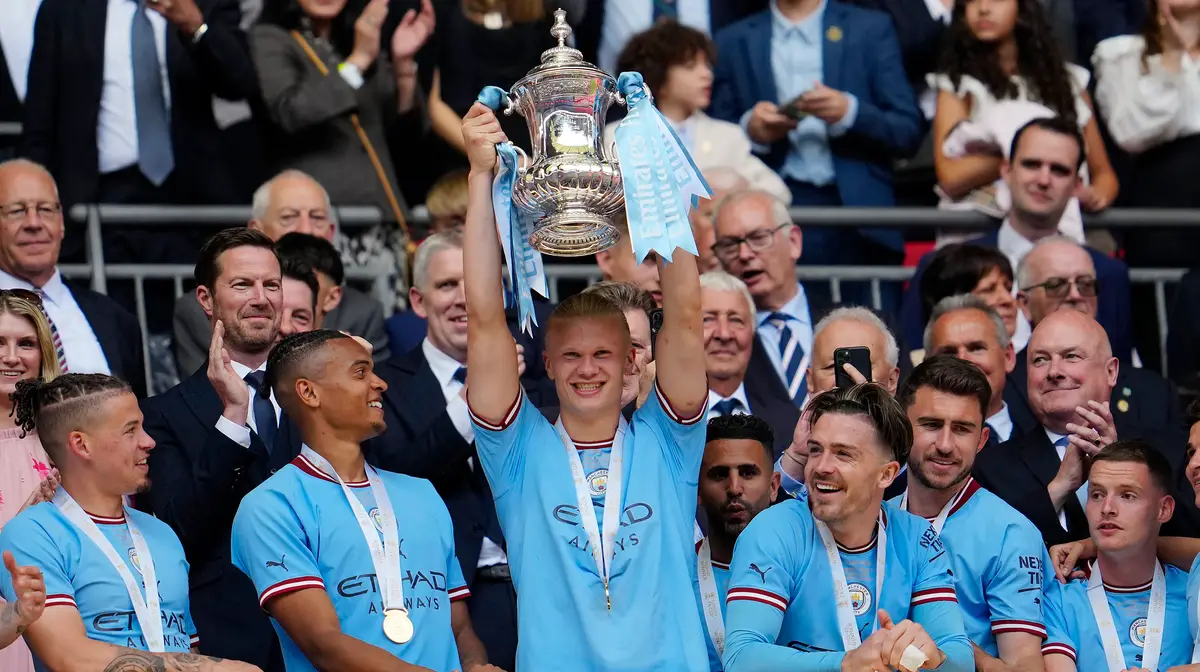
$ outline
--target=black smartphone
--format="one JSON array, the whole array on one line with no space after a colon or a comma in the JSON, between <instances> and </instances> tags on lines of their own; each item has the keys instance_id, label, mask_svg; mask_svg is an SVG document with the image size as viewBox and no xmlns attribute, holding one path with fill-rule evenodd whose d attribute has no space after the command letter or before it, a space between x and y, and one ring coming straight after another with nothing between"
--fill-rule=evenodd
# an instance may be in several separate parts
<instances>
[{"instance_id":1,"label":"black smartphone","mask_svg":"<svg viewBox=\"0 0 1200 672\"><path fill-rule=\"evenodd\" d=\"M649 318L651 333L651 350L653 351L655 347L657 339L657 336L663 325L663 312L661 308L657 308L649 314Z\"/></svg>"},{"instance_id":2,"label":"black smartphone","mask_svg":"<svg viewBox=\"0 0 1200 672\"><path fill-rule=\"evenodd\" d=\"M869 383L872 379L871 354L869 348L860 346L834 349L834 364L835 384L836 388L852 387L856 383L844 369L843 365L849 363L863 375Z\"/></svg>"}]
</instances>

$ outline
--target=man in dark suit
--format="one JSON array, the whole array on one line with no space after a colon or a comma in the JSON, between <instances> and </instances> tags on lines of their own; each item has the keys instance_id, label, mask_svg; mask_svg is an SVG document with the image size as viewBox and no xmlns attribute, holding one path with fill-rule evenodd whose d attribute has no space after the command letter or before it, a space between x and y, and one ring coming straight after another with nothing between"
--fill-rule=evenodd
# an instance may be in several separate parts
<instances>
[{"instance_id":1,"label":"man in dark suit","mask_svg":"<svg viewBox=\"0 0 1200 672\"><path fill-rule=\"evenodd\" d=\"M140 399L147 393L141 330L135 317L108 297L64 281L57 266L64 233L63 212L54 180L44 168L27 160L17 159L0 164L0 249L0 289L20 288L36 292L42 297L44 310L54 333L61 337L60 364L64 371L110 373L127 381Z\"/></svg>"},{"instance_id":2,"label":"man in dark suit","mask_svg":"<svg viewBox=\"0 0 1200 672\"><path fill-rule=\"evenodd\" d=\"M500 529L490 488L474 453L474 432L465 399L465 374L467 330L463 278L463 255L460 235L452 231L430 235L416 251L410 300L414 311L424 317L429 327L422 345L379 366L375 372L389 385L383 399L387 432L365 444L367 460L383 469L430 479L445 502L454 525L455 550L471 595L467 603L476 631L494 664L504 669L514 669L516 646L516 597L509 573L504 534Z\"/></svg>"},{"instance_id":3,"label":"man in dark suit","mask_svg":"<svg viewBox=\"0 0 1200 672\"><path fill-rule=\"evenodd\" d=\"M335 217L326 190L311 177L299 171L289 169L262 184L254 193L251 219L247 227L262 231L276 243L289 234L307 235L320 240L305 243L305 239L294 239L287 245L316 271L321 284L318 307L325 315L322 327L363 337L372 344L375 361L383 361L390 356L388 336L385 329L382 305L372 297L351 287L344 287L344 269L340 258L330 244L336 233ZM201 368L207 356L211 329L208 317L192 294L183 294L174 301L173 346L179 372L185 376Z\"/></svg>"},{"instance_id":4,"label":"man in dark suit","mask_svg":"<svg viewBox=\"0 0 1200 672\"><path fill-rule=\"evenodd\" d=\"M1189 391L1189 396L1195 397L1200 394L1200 268L1194 268L1183 276L1176 291L1176 296L1168 317L1167 346L1167 368L1170 379Z\"/></svg>"},{"instance_id":5,"label":"man in dark suit","mask_svg":"<svg viewBox=\"0 0 1200 672\"><path fill-rule=\"evenodd\" d=\"M275 398L257 395L269 350L277 340L282 300L281 268L271 240L258 230L237 228L222 230L203 245L196 267L196 298L212 318L213 330L209 359L204 367L167 392L142 402L146 430L157 442L149 461L152 488L140 503L171 527L181 540L190 565L191 616L202 635L201 653L251 662L269 672L282 672L283 666L275 631L259 605L253 583L230 562L230 536L233 518L243 496L299 454L300 439L295 427L281 412Z\"/></svg>"},{"instance_id":6,"label":"man in dark suit","mask_svg":"<svg viewBox=\"0 0 1200 672\"><path fill-rule=\"evenodd\" d=\"M1037 119L1023 126L1014 136L1008 159L1002 168L1002 174L1012 195L1012 205L1008 216L1000 225L998 231L966 241L966 243L1000 250L1008 258L1012 269L1017 269L1025 255L1041 240L1056 235L1063 214L1080 183L1078 172L1084 161L1083 140L1077 128L1059 119ZM1096 318L1106 329L1115 354L1123 361L1129 361L1132 349L1129 269L1125 264L1091 248L1085 248L1093 263L1093 274L1100 288ZM926 322L921 296L922 277L935 252L922 257L902 301L900 317L904 339L911 343L920 343ZM1024 348L1028 332L1026 324L1018 324L1014 333L1015 349L1019 352Z\"/></svg>"},{"instance_id":7,"label":"man in dark suit","mask_svg":"<svg viewBox=\"0 0 1200 672\"><path fill-rule=\"evenodd\" d=\"M753 376L748 369L755 340L754 305L748 290L740 280L723 271L710 271L701 275L701 303L705 342L706 365L709 383L708 419L734 414L752 414L765 421L771 428L774 438L772 463L780 458L789 443L799 417L799 410L772 369L760 370Z\"/></svg>"},{"instance_id":8,"label":"man in dark suit","mask_svg":"<svg viewBox=\"0 0 1200 672\"><path fill-rule=\"evenodd\" d=\"M741 124L751 138L754 151L784 179L792 193L792 206L850 206L889 207L895 203L891 172L891 161L914 154L923 136L925 123L906 75L895 31L887 15L834 1L808 0L777 0L767 9L727 27L717 35L718 59L709 113L718 119ZM841 228L806 231L806 253L800 263L891 265L903 258L903 238L900 230L873 228L859 230ZM842 288L849 302L867 306L869 293L864 282Z\"/></svg>"},{"instance_id":9,"label":"man in dark suit","mask_svg":"<svg viewBox=\"0 0 1200 672\"><path fill-rule=\"evenodd\" d=\"M991 388L991 396L984 423L990 431L986 446L988 448L1021 436L1037 427L1037 423L1023 395L1007 384L1016 362L1016 356L1004 322L998 313L982 300L969 293L944 299L935 306L925 333L925 357L941 354L948 354L975 364L985 375Z\"/></svg>"},{"instance_id":10,"label":"man in dark suit","mask_svg":"<svg viewBox=\"0 0 1200 672\"><path fill-rule=\"evenodd\" d=\"M1052 313L1034 328L1028 349L1031 353L1028 394L1030 407L1040 426L1026 434L980 453L973 472L980 483L1020 511L1039 528L1046 543L1051 545L1086 538L1089 532L1082 500L1086 493L1087 457L1117 439L1147 438L1175 464L1183 463L1183 441L1159 440L1159 433L1141 428L1118 428L1108 407L1119 367L1100 324L1086 314L1071 310ZM1186 529L1193 527L1182 520L1174 523Z\"/></svg>"},{"instance_id":11,"label":"man in dark suit","mask_svg":"<svg viewBox=\"0 0 1200 672\"><path fill-rule=\"evenodd\" d=\"M22 99L26 81L20 74L21 71L16 68L10 68L10 59L5 49L14 49L14 45L8 44L8 34L0 29L0 125L19 125L22 120ZM20 133L10 133L8 129L0 128L0 160L6 160L15 156L20 140ZM17 38L32 46L32 41L23 37ZM13 21L19 26L24 22ZM17 72L16 76L12 76L9 72ZM27 27L32 29L32 20ZM18 87L22 93L18 94ZM13 20L11 17L5 21Z\"/></svg>"}]
</instances>

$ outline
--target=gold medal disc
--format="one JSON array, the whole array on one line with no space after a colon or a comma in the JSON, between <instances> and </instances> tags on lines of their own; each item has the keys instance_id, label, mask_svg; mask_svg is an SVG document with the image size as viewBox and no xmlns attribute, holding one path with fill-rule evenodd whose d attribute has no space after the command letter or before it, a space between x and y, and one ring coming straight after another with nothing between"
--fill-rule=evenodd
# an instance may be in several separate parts
<instances>
[{"instance_id":1,"label":"gold medal disc","mask_svg":"<svg viewBox=\"0 0 1200 672\"><path fill-rule=\"evenodd\" d=\"M414 632L414 626L406 610L401 609L386 610L384 615L383 630L386 637L391 641L398 644L405 644L413 638Z\"/></svg>"}]
</instances>

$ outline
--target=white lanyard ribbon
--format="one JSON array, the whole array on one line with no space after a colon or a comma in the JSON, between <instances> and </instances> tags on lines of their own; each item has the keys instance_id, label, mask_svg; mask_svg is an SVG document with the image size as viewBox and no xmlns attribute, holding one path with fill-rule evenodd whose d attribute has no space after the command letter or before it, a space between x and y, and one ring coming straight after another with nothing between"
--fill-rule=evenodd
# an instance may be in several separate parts
<instances>
[{"instance_id":1,"label":"white lanyard ribbon","mask_svg":"<svg viewBox=\"0 0 1200 672\"><path fill-rule=\"evenodd\" d=\"M943 507L931 524L937 534L941 535L946 521L951 510L960 497L962 490L959 490ZM901 499L900 508L909 513L908 502L908 490L907 487ZM969 484L969 478L966 486L964 486L964 490Z\"/></svg>"},{"instance_id":2,"label":"white lanyard ribbon","mask_svg":"<svg viewBox=\"0 0 1200 672\"><path fill-rule=\"evenodd\" d=\"M725 639L725 626L720 606L720 602L711 555L709 540L705 537L698 552L698 572L703 609L703 613L710 639L718 655L723 655Z\"/></svg>"},{"instance_id":3,"label":"white lanyard ribbon","mask_svg":"<svg viewBox=\"0 0 1200 672\"><path fill-rule=\"evenodd\" d=\"M1197 636L1194 642L1192 655L1190 663L1195 664L1200 663L1200 595L1196 596L1197 620Z\"/></svg>"},{"instance_id":4,"label":"white lanyard ribbon","mask_svg":"<svg viewBox=\"0 0 1200 672\"><path fill-rule=\"evenodd\" d=\"M844 650L848 652L860 647L862 643L852 605L844 569L836 543L830 530L824 522L814 517L814 521L825 549L832 575L836 602L838 624L841 634ZM886 566L886 555L887 535L882 510L878 522L876 545L876 577L872 623L871 632L878 628L878 611L881 607L882 590Z\"/></svg>"},{"instance_id":5,"label":"white lanyard ribbon","mask_svg":"<svg viewBox=\"0 0 1200 672\"><path fill-rule=\"evenodd\" d=\"M404 610L403 584L397 523L387 490L377 472L369 465L365 465L365 472L379 512L380 531L376 530L374 523L358 498L344 482L329 462L307 445L302 445L301 453L323 473L337 482L351 508L370 551L385 611L396 609Z\"/></svg>"},{"instance_id":6,"label":"white lanyard ribbon","mask_svg":"<svg viewBox=\"0 0 1200 672\"><path fill-rule=\"evenodd\" d=\"M160 653L165 651L162 615L154 565L146 541L127 510L125 512L125 523L131 538L145 589L145 595L125 561L99 529L94 521L64 489L60 487L53 500L58 509L100 549L123 581L134 609L134 614L150 652Z\"/></svg>"},{"instance_id":7,"label":"white lanyard ribbon","mask_svg":"<svg viewBox=\"0 0 1200 672\"><path fill-rule=\"evenodd\" d=\"M607 603L610 608L609 581L611 574L611 561L615 553L615 541L620 519L623 478L623 442L628 426L622 415L612 443L604 495L603 538L599 527L582 462L575 444L566 431L560 418L556 423L555 427L565 448L572 475L581 521L588 538L590 549L598 572L604 583Z\"/></svg>"},{"instance_id":8,"label":"white lanyard ribbon","mask_svg":"<svg viewBox=\"0 0 1200 672\"><path fill-rule=\"evenodd\" d=\"M1091 575L1087 590L1088 599L1099 631L1108 667L1110 672L1121 672L1127 668L1104 586L1099 561L1092 564ZM1160 656L1165 617L1166 601L1165 577L1161 564L1156 560L1150 595L1142 659L1138 667L1150 670L1157 670Z\"/></svg>"}]
</instances>

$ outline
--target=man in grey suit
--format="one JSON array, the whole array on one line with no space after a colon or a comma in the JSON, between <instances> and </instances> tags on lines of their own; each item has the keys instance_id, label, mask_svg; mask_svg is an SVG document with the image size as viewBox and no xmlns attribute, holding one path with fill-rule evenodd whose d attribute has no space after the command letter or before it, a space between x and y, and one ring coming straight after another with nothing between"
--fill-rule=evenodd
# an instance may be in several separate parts
<instances>
[{"instance_id":1,"label":"man in grey suit","mask_svg":"<svg viewBox=\"0 0 1200 672\"><path fill-rule=\"evenodd\" d=\"M299 171L290 170L281 173L259 187L253 197L252 218L247 226L262 231L275 242L289 233L307 234L328 241L332 240L337 226L328 196L323 187L309 176ZM331 273L321 280L335 280L328 289L323 281L319 310L325 313L322 326L365 338L372 344L375 361L384 361L390 356L382 307L378 301L360 291L341 285L341 273ZM206 360L211 334L209 319L194 294L184 294L177 299L174 309L173 328L175 358L181 377L186 377L198 369Z\"/></svg>"}]
</instances>

